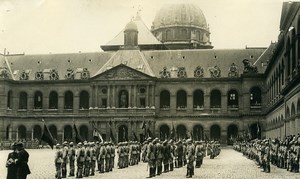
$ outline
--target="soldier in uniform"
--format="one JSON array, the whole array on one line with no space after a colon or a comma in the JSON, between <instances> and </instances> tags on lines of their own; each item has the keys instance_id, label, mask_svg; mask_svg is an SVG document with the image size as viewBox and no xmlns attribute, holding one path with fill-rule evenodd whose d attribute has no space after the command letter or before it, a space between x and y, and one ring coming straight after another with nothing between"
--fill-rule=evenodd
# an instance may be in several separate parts
<instances>
[{"instance_id":1,"label":"soldier in uniform","mask_svg":"<svg viewBox=\"0 0 300 179\"><path fill-rule=\"evenodd\" d=\"M148 141L144 141L143 144L141 151L142 153L142 162L148 162L146 161L147 149Z\"/></svg>"},{"instance_id":2,"label":"soldier in uniform","mask_svg":"<svg viewBox=\"0 0 300 179\"><path fill-rule=\"evenodd\" d=\"M109 143L111 151L110 164L110 170L111 172L114 167L115 153L115 147L112 142Z\"/></svg>"},{"instance_id":3,"label":"soldier in uniform","mask_svg":"<svg viewBox=\"0 0 300 179\"><path fill-rule=\"evenodd\" d=\"M27 175L31 173L31 172L28 165L29 154L28 153L24 148L23 143L20 142L16 144L17 151L18 155L18 157L16 161L16 163L18 167L17 174L17 178L20 179L26 179Z\"/></svg>"},{"instance_id":4,"label":"soldier in uniform","mask_svg":"<svg viewBox=\"0 0 300 179\"><path fill-rule=\"evenodd\" d=\"M191 139L188 139L187 142L188 146L187 147L186 157L187 161L187 171L186 178L192 178L192 175L194 175L194 163L193 165L195 158L195 148L194 144L193 144Z\"/></svg>"},{"instance_id":5,"label":"soldier in uniform","mask_svg":"<svg viewBox=\"0 0 300 179\"><path fill-rule=\"evenodd\" d=\"M172 139L168 142L168 146L170 151L169 155L170 153L169 158L169 170L172 171L173 171L174 167L174 163L175 151L175 147L174 142Z\"/></svg>"},{"instance_id":6,"label":"soldier in uniform","mask_svg":"<svg viewBox=\"0 0 300 179\"><path fill-rule=\"evenodd\" d=\"M98 172L103 173L104 173L104 168L105 168L104 164L106 163L104 163L106 155L106 148L103 142L100 144L100 149L98 159L100 166L100 171Z\"/></svg>"},{"instance_id":7,"label":"soldier in uniform","mask_svg":"<svg viewBox=\"0 0 300 179\"><path fill-rule=\"evenodd\" d=\"M123 143L121 142L119 142L117 151L118 155L118 165L119 169L125 168L124 167L124 152Z\"/></svg>"},{"instance_id":8,"label":"soldier in uniform","mask_svg":"<svg viewBox=\"0 0 300 179\"><path fill-rule=\"evenodd\" d=\"M150 137L147 139L149 143L147 149L147 155L149 171L149 177L146 178L150 178L155 176L156 165L155 167L156 161L156 156L155 158L156 150L156 142L157 142L155 138L151 143L151 139Z\"/></svg>"},{"instance_id":9,"label":"soldier in uniform","mask_svg":"<svg viewBox=\"0 0 300 179\"><path fill-rule=\"evenodd\" d=\"M62 169L62 178L66 178L67 172L68 155L68 150L69 150L68 146L68 142L64 141L66 142L63 142L63 146L62 153L63 151L63 156L62 160L63 158Z\"/></svg>"},{"instance_id":10,"label":"soldier in uniform","mask_svg":"<svg viewBox=\"0 0 300 179\"><path fill-rule=\"evenodd\" d=\"M62 152L60 144L56 144L56 148L57 150L55 154L55 163L56 171L55 178L57 179L61 179L62 177L62 171L63 155L63 150Z\"/></svg>"},{"instance_id":11,"label":"soldier in uniform","mask_svg":"<svg viewBox=\"0 0 300 179\"><path fill-rule=\"evenodd\" d=\"M93 142L91 142L90 150L91 158L90 168L91 172L90 174L91 176L95 175L96 161L97 159L96 154L96 150L95 143Z\"/></svg>"},{"instance_id":12,"label":"soldier in uniform","mask_svg":"<svg viewBox=\"0 0 300 179\"><path fill-rule=\"evenodd\" d=\"M183 151L184 153L183 149L183 145L181 140L178 141L177 149L177 153L178 159L177 158L178 162L178 166L179 168L183 166L183 159L184 155Z\"/></svg>"},{"instance_id":13,"label":"soldier in uniform","mask_svg":"<svg viewBox=\"0 0 300 179\"><path fill-rule=\"evenodd\" d=\"M128 167L129 165L129 146L128 142L124 142L124 167Z\"/></svg>"},{"instance_id":14,"label":"soldier in uniform","mask_svg":"<svg viewBox=\"0 0 300 179\"><path fill-rule=\"evenodd\" d=\"M164 167L164 173L168 172L169 170L169 164L170 152L170 148L169 146L171 145L168 145L168 141L166 139L163 143L162 150L163 156L163 160L162 158Z\"/></svg>"},{"instance_id":15,"label":"soldier in uniform","mask_svg":"<svg viewBox=\"0 0 300 179\"><path fill-rule=\"evenodd\" d=\"M98 140L96 143L96 147L95 145L96 149L96 153L97 165L96 163L97 167L97 171L100 171L100 162L99 158L100 150L100 144Z\"/></svg>"},{"instance_id":16,"label":"soldier in uniform","mask_svg":"<svg viewBox=\"0 0 300 179\"><path fill-rule=\"evenodd\" d=\"M70 167L69 177L74 176L75 170L75 157L76 153L73 142L70 142L69 145L70 146L68 154L69 159L69 163Z\"/></svg>"},{"instance_id":17,"label":"soldier in uniform","mask_svg":"<svg viewBox=\"0 0 300 179\"><path fill-rule=\"evenodd\" d=\"M160 175L162 172L162 167L163 151L163 147L161 143L158 138L155 139L157 140L156 147L156 165L157 171L156 169L157 175Z\"/></svg>"},{"instance_id":18,"label":"soldier in uniform","mask_svg":"<svg viewBox=\"0 0 300 179\"><path fill-rule=\"evenodd\" d=\"M183 150L183 155L182 159L184 167L187 163L187 161L185 156L186 154L186 149L187 151L186 147L187 148L186 144L187 145L185 141L183 141L182 146L183 148L182 152Z\"/></svg>"},{"instance_id":19,"label":"soldier in uniform","mask_svg":"<svg viewBox=\"0 0 300 179\"><path fill-rule=\"evenodd\" d=\"M197 141L196 144L195 151L196 163L195 167L198 168L200 168L203 162L204 152L204 148L201 141Z\"/></svg>"},{"instance_id":20,"label":"soldier in uniform","mask_svg":"<svg viewBox=\"0 0 300 179\"><path fill-rule=\"evenodd\" d=\"M110 164L111 150L110 145L109 147L108 142L105 142L106 151L105 162L105 172L109 172L110 170Z\"/></svg>"},{"instance_id":21,"label":"soldier in uniform","mask_svg":"<svg viewBox=\"0 0 300 179\"><path fill-rule=\"evenodd\" d=\"M88 142L86 140L84 143L85 159L83 173L84 171L84 176L87 177L89 176L90 172L91 155L90 151L90 147Z\"/></svg>"},{"instance_id":22,"label":"soldier in uniform","mask_svg":"<svg viewBox=\"0 0 300 179\"><path fill-rule=\"evenodd\" d=\"M80 141L77 145L78 149L77 147L76 156L77 170L76 177L78 178L82 178L83 176L83 168L85 160L85 151L83 147L82 148L82 144Z\"/></svg>"}]
</instances>

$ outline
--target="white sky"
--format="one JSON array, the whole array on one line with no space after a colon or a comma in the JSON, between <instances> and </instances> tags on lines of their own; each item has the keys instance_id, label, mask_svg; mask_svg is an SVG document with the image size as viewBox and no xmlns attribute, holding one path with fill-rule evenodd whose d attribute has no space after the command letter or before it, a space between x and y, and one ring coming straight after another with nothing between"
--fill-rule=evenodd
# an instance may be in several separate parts
<instances>
[{"instance_id":1,"label":"white sky","mask_svg":"<svg viewBox=\"0 0 300 179\"><path fill-rule=\"evenodd\" d=\"M277 41L282 4L283 0L0 0L0 53L3 53L5 47L11 53L41 54L48 53L59 53L90 52L101 51L100 45L105 44L119 33L136 13L140 6L142 10L141 15L146 25L150 28L154 19L156 12L161 8L163 4L178 3L193 3L199 6L202 10L210 27L211 35L211 42L215 49L244 48L247 46L267 47L273 41Z\"/></svg>"}]
</instances>

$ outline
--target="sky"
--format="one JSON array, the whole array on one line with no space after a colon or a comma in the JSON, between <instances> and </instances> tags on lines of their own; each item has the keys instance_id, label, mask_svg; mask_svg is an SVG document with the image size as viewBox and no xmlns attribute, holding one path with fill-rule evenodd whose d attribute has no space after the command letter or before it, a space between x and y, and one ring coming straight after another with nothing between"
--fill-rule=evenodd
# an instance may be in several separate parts
<instances>
[{"instance_id":1,"label":"sky","mask_svg":"<svg viewBox=\"0 0 300 179\"><path fill-rule=\"evenodd\" d=\"M238 49L247 47L265 47L269 46L271 42L277 41L279 31L279 27L282 4L283 0L0 0L0 53L3 53L5 48L7 52L13 53L38 54L61 53L94 52L101 51L100 45L104 45L116 36L125 26L140 8L142 19L148 27L150 29L156 13L164 4L181 3L191 3L200 7L204 14L209 25L211 34L210 39L215 49Z\"/></svg>"}]
</instances>

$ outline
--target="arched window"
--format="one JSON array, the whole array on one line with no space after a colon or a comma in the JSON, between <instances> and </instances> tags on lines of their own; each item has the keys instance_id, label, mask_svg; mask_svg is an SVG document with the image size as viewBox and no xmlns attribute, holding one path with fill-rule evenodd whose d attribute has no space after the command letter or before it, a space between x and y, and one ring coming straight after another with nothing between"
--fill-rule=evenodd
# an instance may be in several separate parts
<instances>
[{"instance_id":1,"label":"arched window","mask_svg":"<svg viewBox=\"0 0 300 179\"><path fill-rule=\"evenodd\" d=\"M27 93L25 92L21 92L19 98L19 109L27 109Z\"/></svg>"},{"instance_id":2,"label":"arched window","mask_svg":"<svg viewBox=\"0 0 300 179\"><path fill-rule=\"evenodd\" d=\"M262 103L261 98L261 91L259 87L253 87L252 89L251 87L250 94L250 106L261 106L261 101Z\"/></svg>"},{"instance_id":3,"label":"arched window","mask_svg":"<svg viewBox=\"0 0 300 179\"><path fill-rule=\"evenodd\" d=\"M238 104L239 106L238 101L239 103L238 98L238 92L235 90L230 90L228 93L227 100L228 98L228 107L233 108L237 108L239 107Z\"/></svg>"},{"instance_id":4,"label":"arched window","mask_svg":"<svg viewBox=\"0 0 300 179\"><path fill-rule=\"evenodd\" d=\"M9 91L7 95L7 107L8 109L12 109L12 105L13 107L12 103L13 99L12 95L12 91Z\"/></svg>"},{"instance_id":5,"label":"arched window","mask_svg":"<svg viewBox=\"0 0 300 179\"><path fill-rule=\"evenodd\" d=\"M181 109L185 109L187 106L187 95L185 91L183 90L179 90L177 93L177 108Z\"/></svg>"},{"instance_id":6,"label":"arched window","mask_svg":"<svg viewBox=\"0 0 300 179\"><path fill-rule=\"evenodd\" d=\"M289 118L290 116L290 110L288 106L286 108L286 118Z\"/></svg>"},{"instance_id":7,"label":"arched window","mask_svg":"<svg viewBox=\"0 0 300 179\"><path fill-rule=\"evenodd\" d=\"M161 92L160 95L160 108L170 108L170 95L169 91L165 90Z\"/></svg>"},{"instance_id":8,"label":"arched window","mask_svg":"<svg viewBox=\"0 0 300 179\"><path fill-rule=\"evenodd\" d=\"M64 109L73 109L73 93L71 91L67 91L66 93L65 91L64 102Z\"/></svg>"},{"instance_id":9,"label":"arched window","mask_svg":"<svg viewBox=\"0 0 300 179\"><path fill-rule=\"evenodd\" d=\"M24 125L20 125L18 128L18 139L26 139L26 127Z\"/></svg>"},{"instance_id":10,"label":"arched window","mask_svg":"<svg viewBox=\"0 0 300 179\"><path fill-rule=\"evenodd\" d=\"M82 91L80 94L80 104L79 108L82 109L88 109L89 107L89 93L86 91Z\"/></svg>"},{"instance_id":11,"label":"arched window","mask_svg":"<svg viewBox=\"0 0 300 179\"><path fill-rule=\"evenodd\" d=\"M210 132L210 140L220 140L221 136L221 129L219 125L213 125L212 127L211 125Z\"/></svg>"},{"instance_id":12,"label":"arched window","mask_svg":"<svg viewBox=\"0 0 300 179\"><path fill-rule=\"evenodd\" d=\"M42 129L39 125L35 125L33 128L33 138L36 139L40 139L42 135Z\"/></svg>"},{"instance_id":13,"label":"arched window","mask_svg":"<svg viewBox=\"0 0 300 179\"><path fill-rule=\"evenodd\" d=\"M196 90L195 92L194 90L193 99L193 108L203 108L204 106L204 94L202 90Z\"/></svg>"},{"instance_id":14,"label":"arched window","mask_svg":"<svg viewBox=\"0 0 300 179\"><path fill-rule=\"evenodd\" d=\"M213 90L211 91L210 100L210 107L213 108L221 108L221 92L218 90Z\"/></svg>"},{"instance_id":15,"label":"arched window","mask_svg":"<svg viewBox=\"0 0 300 179\"><path fill-rule=\"evenodd\" d=\"M54 125L50 125L49 127L49 131L55 140L57 140L57 127Z\"/></svg>"},{"instance_id":16,"label":"arched window","mask_svg":"<svg viewBox=\"0 0 300 179\"><path fill-rule=\"evenodd\" d=\"M296 109L294 103L292 103L291 108L291 116L294 116L296 113Z\"/></svg>"},{"instance_id":17,"label":"arched window","mask_svg":"<svg viewBox=\"0 0 300 179\"><path fill-rule=\"evenodd\" d=\"M53 91L49 94L49 109L58 109L58 96L57 92Z\"/></svg>"},{"instance_id":18,"label":"arched window","mask_svg":"<svg viewBox=\"0 0 300 179\"><path fill-rule=\"evenodd\" d=\"M169 127L165 124L161 126L160 127L160 138L161 140L165 140L169 139L170 135L170 131Z\"/></svg>"},{"instance_id":19,"label":"arched window","mask_svg":"<svg viewBox=\"0 0 300 179\"><path fill-rule=\"evenodd\" d=\"M35 92L34 99L34 108L37 109L42 109L43 107L43 96L41 92L40 91L36 91L38 92Z\"/></svg>"}]
</instances>

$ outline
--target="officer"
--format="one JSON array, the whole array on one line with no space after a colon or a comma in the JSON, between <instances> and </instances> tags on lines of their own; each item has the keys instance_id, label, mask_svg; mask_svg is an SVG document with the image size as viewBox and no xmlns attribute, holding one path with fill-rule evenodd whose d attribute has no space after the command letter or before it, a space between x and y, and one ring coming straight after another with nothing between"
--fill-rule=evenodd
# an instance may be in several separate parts
<instances>
[{"instance_id":1,"label":"officer","mask_svg":"<svg viewBox=\"0 0 300 179\"><path fill-rule=\"evenodd\" d=\"M56 171L55 178L57 179L61 179L62 177L62 170L63 156L63 152L59 143L57 144L56 145L56 150L57 148L55 155L55 163Z\"/></svg>"},{"instance_id":2,"label":"officer","mask_svg":"<svg viewBox=\"0 0 300 179\"><path fill-rule=\"evenodd\" d=\"M112 142L109 143L111 151L110 164L110 171L112 171L114 167L115 153L115 147Z\"/></svg>"},{"instance_id":3,"label":"officer","mask_svg":"<svg viewBox=\"0 0 300 179\"><path fill-rule=\"evenodd\" d=\"M61 159L63 159L62 168L62 178L66 178L67 172L68 155L69 148L68 147L68 142L64 141L66 142L63 142L63 146L62 150L63 154L63 158Z\"/></svg>"},{"instance_id":4,"label":"officer","mask_svg":"<svg viewBox=\"0 0 300 179\"><path fill-rule=\"evenodd\" d=\"M163 147L159 139L157 137L156 150L156 161L157 175L160 175L162 172L162 168L163 152Z\"/></svg>"},{"instance_id":5,"label":"officer","mask_svg":"<svg viewBox=\"0 0 300 179\"><path fill-rule=\"evenodd\" d=\"M165 173L169 171L169 166L170 150L170 145L168 145L168 141L166 139L164 142L163 140L162 149L162 153L163 157L162 161L163 159L164 173Z\"/></svg>"},{"instance_id":6,"label":"officer","mask_svg":"<svg viewBox=\"0 0 300 179\"><path fill-rule=\"evenodd\" d=\"M77 145L78 149L77 147L76 155L77 169L76 177L78 178L82 178L83 176L83 168L85 160L85 151L83 147L82 148L82 144L80 141Z\"/></svg>"},{"instance_id":7,"label":"officer","mask_svg":"<svg viewBox=\"0 0 300 179\"><path fill-rule=\"evenodd\" d=\"M91 142L90 145L90 149L91 159L90 168L91 172L90 175L93 176L95 175L96 159L97 161L96 154L96 147L94 142Z\"/></svg>"},{"instance_id":8,"label":"officer","mask_svg":"<svg viewBox=\"0 0 300 179\"><path fill-rule=\"evenodd\" d=\"M69 158L69 162L70 168L69 177L74 176L75 170L75 158L76 152L74 147L74 143L72 142L70 142L69 145L70 146L68 154Z\"/></svg>"},{"instance_id":9,"label":"officer","mask_svg":"<svg viewBox=\"0 0 300 179\"><path fill-rule=\"evenodd\" d=\"M90 151L90 147L88 142L86 140L84 143L85 159L83 173L84 171L84 176L87 177L89 176L90 172L91 155Z\"/></svg>"},{"instance_id":10,"label":"officer","mask_svg":"<svg viewBox=\"0 0 300 179\"><path fill-rule=\"evenodd\" d=\"M106 148L103 142L100 144L100 150L99 154L98 159L100 166L100 173L104 173L104 164L106 163L104 163L106 155Z\"/></svg>"},{"instance_id":11,"label":"officer","mask_svg":"<svg viewBox=\"0 0 300 179\"><path fill-rule=\"evenodd\" d=\"M156 144L157 140L155 138L151 143L151 137L150 137L147 139L149 143L147 149L147 155L149 171L149 176L146 178L150 178L155 176L156 164L155 166L156 159L156 155L155 157L156 151Z\"/></svg>"},{"instance_id":12,"label":"officer","mask_svg":"<svg viewBox=\"0 0 300 179\"><path fill-rule=\"evenodd\" d=\"M123 167L124 165L124 152L123 143L121 142L119 142L117 151L118 155L118 165L119 169L125 168Z\"/></svg>"},{"instance_id":13,"label":"officer","mask_svg":"<svg viewBox=\"0 0 300 179\"><path fill-rule=\"evenodd\" d=\"M111 150L110 145L109 147L108 142L105 142L106 151L105 162L105 172L109 172L110 170L110 164Z\"/></svg>"},{"instance_id":14,"label":"officer","mask_svg":"<svg viewBox=\"0 0 300 179\"><path fill-rule=\"evenodd\" d=\"M192 178L192 175L194 175L194 163L193 165L195 158L195 147L193 143L192 144L192 139L189 139L186 141L188 146L187 147L186 157L187 163L187 171L186 178Z\"/></svg>"},{"instance_id":15,"label":"officer","mask_svg":"<svg viewBox=\"0 0 300 179\"><path fill-rule=\"evenodd\" d=\"M171 139L168 143L169 151L170 149L169 158L169 170L172 171L173 171L174 167L174 163L175 151L175 145L173 140Z\"/></svg>"}]
</instances>

